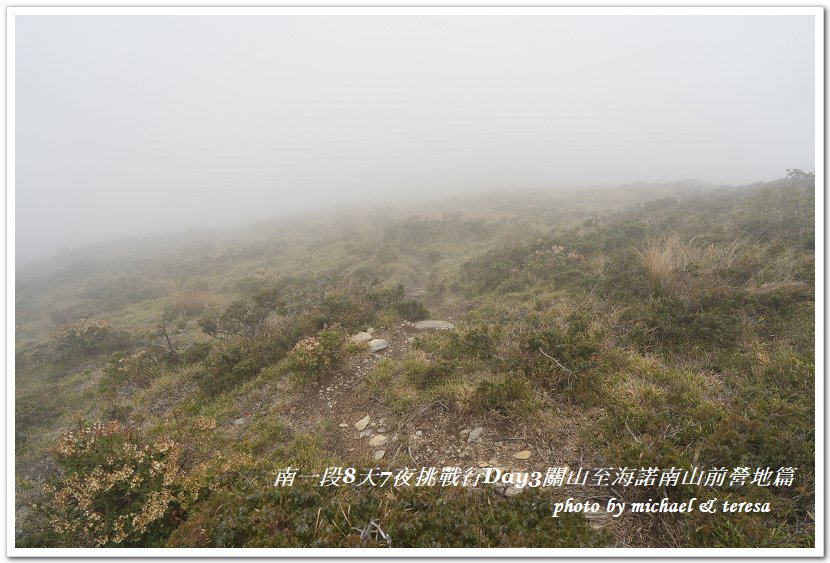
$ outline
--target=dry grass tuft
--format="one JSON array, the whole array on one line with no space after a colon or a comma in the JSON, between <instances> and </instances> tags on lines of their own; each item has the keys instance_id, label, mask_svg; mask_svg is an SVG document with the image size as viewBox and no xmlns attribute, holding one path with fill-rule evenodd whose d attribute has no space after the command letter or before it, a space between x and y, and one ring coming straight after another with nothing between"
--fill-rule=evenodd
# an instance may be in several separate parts
<instances>
[{"instance_id":1,"label":"dry grass tuft","mask_svg":"<svg viewBox=\"0 0 830 563\"><path fill-rule=\"evenodd\" d=\"M200 314L205 308L207 301L207 296L204 290L196 287L180 288L172 295L173 309L179 316L190 317Z\"/></svg>"},{"instance_id":2,"label":"dry grass tuft","mask_svg":"<svg viewBox=\"0 0 830 563\"><path fill-rule=\"evenodd\" d=\"M646 271L654 294L664 293L675 279L678 273L684 269L691 259L691 244L683 242L678 235L672 234L651 240L643 251L638 251L637 255Z\"/></svg>"},{"instance_id":3,"label":"dry grass tuft","mask_svg":"<svg viewBox=\"0 0 830 563\"><path fill-rule=\"evenodd\" d=\"M680 281L680 275L692 265L697 275L711 276L732 268L741 260L748 258L757 260L761 251L757 246L740 239L724 244L714 244L696 243L697 236L685 243L677 233L650 240L645 249L636 253L646 271L651 284L653 293L657 295L676 289Z\"/></svg>"}]
</instances>

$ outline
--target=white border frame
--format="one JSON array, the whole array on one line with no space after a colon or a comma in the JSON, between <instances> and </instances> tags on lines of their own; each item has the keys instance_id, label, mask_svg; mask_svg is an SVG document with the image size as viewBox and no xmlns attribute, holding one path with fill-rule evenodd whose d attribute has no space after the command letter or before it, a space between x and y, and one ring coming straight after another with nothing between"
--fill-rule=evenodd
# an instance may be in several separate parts
<instances>
[{"instance_id":1,"label":"white border frame","mask_svg":"<svg viewBox=\"0 0 830 563\"><path fill-rule=\"evenodd\" d=\"M6 555L10 557L270 557L346 557L350 558L405 557L484 557L488 558L533 557L823 557L825 548L824 399L824 161L824 9L819 7L435 7L363 7L7 7L6 12L6 264L6 413ZM215 15L490 15L494 16L517 15L762 15L777 16L792 15L813 16L815 24L815 179L816 183L815 222L815 264L815 323L816 343L815 422L816 450L815 517L816 545L812 548L753 549L733 548L398 548L390 549L293 548L14 548L15 510L14 504L15 464L14 401L15 393L14 346L15 202L15 17L28 15Z\"/></svg>"}]
</instances>

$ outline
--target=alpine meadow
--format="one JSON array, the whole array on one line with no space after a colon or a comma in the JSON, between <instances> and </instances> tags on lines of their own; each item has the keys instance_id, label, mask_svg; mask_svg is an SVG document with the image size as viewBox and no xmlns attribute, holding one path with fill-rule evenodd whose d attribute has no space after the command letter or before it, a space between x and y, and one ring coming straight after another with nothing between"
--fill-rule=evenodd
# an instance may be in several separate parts
<instances>
[{"instance_id":1,"label":"alpine meadow","mask_svg":"<svg viewBox=\"0 0 830 563\"><path fill-rule=\"evenodd\" d=\"M14 201L9 287L13 319L13 445L13 547L18 555L61 554L36 548L379 548L394 556L397 548L619 548L608 555L643 554L635 548L804 548L788 554L809 554L823 546L821 439L821 349L816 350L823 227L819 116L821 8L773 9L761 18L749 9L607 13L600 9L443 9L343 8L242 8L237 12L137 8L135 12L9 10L14 34ZM93 554L145 556L145 550L100 550Z\"/></svg>"}]
</instances>

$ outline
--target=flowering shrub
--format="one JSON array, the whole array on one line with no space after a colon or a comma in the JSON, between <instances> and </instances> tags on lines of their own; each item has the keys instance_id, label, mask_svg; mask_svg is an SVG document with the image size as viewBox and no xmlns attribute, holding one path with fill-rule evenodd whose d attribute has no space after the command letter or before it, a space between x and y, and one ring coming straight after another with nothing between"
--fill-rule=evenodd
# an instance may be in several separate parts
<instances>
[{"instance_id":1,"label":"flowering shrub","mask_svg":"<svg viewBox=\"0 0 830 563\"><path fill-rule=\"evenodd\" d=\"M282 362L283 369L294 373L303 379L322 373L330 368L340 360L346 344L345 336L338 326L324 328L314 336L305 337L298 341Z\"/></svg>"},{"instance_id":2,"label":"flowering shrub","mask_svg":"<svg viewBox=\"0 0 830 563\"><path fill-rule=\"evenodd\" d=\"M159 361L145 351L139 351L130 355L123 352L115 352L110 356L104 369L104 377L101 384L104 389L113 389L125 384L144 387L159 373Z\"/></svg>"},{"instance_id":3,"label":"flowering shrub","mask_svg":"<svg viewBox=\"0 0 830 563\"><path fill-rule=\"evenodd\" d=\"M50 524L69 546L124 546L153 544L153 538L165 538L182 517L183 509L177 499L180 491L180 468L177 462L181 447L171 440L162 438L150 444L141 444L132 430L113 421L80 428L63 436L52 450L64 473L56 484L47 486L46 490L52 497L48 509Z\"/></svg>"}]
</instances>

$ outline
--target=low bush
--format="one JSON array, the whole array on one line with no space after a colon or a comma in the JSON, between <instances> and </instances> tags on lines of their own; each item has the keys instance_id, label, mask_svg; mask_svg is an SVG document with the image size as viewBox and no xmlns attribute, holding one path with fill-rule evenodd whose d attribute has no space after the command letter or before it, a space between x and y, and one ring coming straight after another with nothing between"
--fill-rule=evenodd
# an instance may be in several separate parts
<instances>
[{"instance_id":1,"label":"low bush","mask_svg":"<svg viewBox=\"0 0 830 563\"><path fill-rule=\"evenodd\" d=\"M272 487L272 475L249 478L248 485L234 491L219 491L170 537L167 545L173 547L402 547L598 547L608 544L608 535L591 527L581 514L567 514L554 519L550 517L553 498L543 492L529 490L517 497L502 498L488 488L467 489L459 487L385 487L382 492L371 487L318 487L316 483L295 482L292 487ZM384 533L360 533L375 521Z\"/></svg>"},{"instance_id":2,"label":"low bush","mask_svg":"<svg viewBox=\"0 0 830 563\"><path fill-rule=\"evenodd\" d=\"M418 321L426 319L430 316L430 312L423 303L417 300L409 300L399 304L397 307L398 312L401 317L409 321Z\"/></svg>"},{"instance_id":3,"label":"low bush","mask_svg":"<svg viewBox=\"0 0 830 563\"><path fill-rule=\"evenodd\" d=\"M485 379L478 383L473 393L471 404L472 409L479 412L495 412L509 418L522 418L527 416L536 408L535 393L527 380L520 374L510 374L499 378Z\"/></svg>"},{"instance_id":4,"label":"low bush","mask_svg":"<svg viewBox=\"0 0 830 563\"><path fill-rule=\"evenodd\" d=\"M79 360L101 353L110 353L120 349L127 349L131 344L131 339L127 333L113 328L107 321L84 319L83 320L67 324L61 327L55 336L55 348L58 357L58 361Z\"/></svg>"},{"instance_id":5,"label":"low bush","mask_svg":"<svg viewBox=\"0 0 830 563\"><path fill-rule=\"evenodd\" d=\"M208 395L214 396L234 388L246 381L254 377L261 367L256 358L247 354L248 350L238 344L232 344L213 349L204 361L204 371L199 372L194 378L202 391Z\"/></svg>"},{"instance_id":6,"label":"low bush","mask_svg":"<svg viewBox=\"0 0 830 563\"><path fill-rule=\"evenodd\" d=\"M346 336L338 326L332 326L319 331L316 335L306 337L297 342L292 349L280 363L280 367L283 372L290 373L302 381L318 376L337 365L343 358L347 350Z\"/></svg>"},{"instance_id":7,"label":"low bush","mask_svg":"<svg viewBox=\"0 0 830 563\"><path fill-rule=\"evenodd\" d=\"M115 352L109 358L103 370L103 376L101 380L101 388L106 391L113 391L124 385L135 387L146 387L160 373L161 365L159 359L142 350L129 355L124 352Z\"/></svg>"},{"instance_id":8,"label":"low bush","mask_svg":"<svg viewBox=\"0 0 830 563\"><path fill-rule=\"evenodd\" d=\"M133 430L114 422L82 426L62 437L52 452L63 472L54 484L46 486L51 498L41 509L45 510L57 536L59 545L76 547L159 546L183 518L184 512L179 500L181 475L178 463L179 446L170 440L160 439L145 444Z\"/></svg>"},{"instance_id":9,"label":"low bush","mask_svg":"<svg viewBox=\"0 0 830 563\"><path fill-rule=\"evenodd\" d=\"M596 356L600 350L600 345L586 318L582 315L574 314L567 319L568 323L565 328L544 322L535 330L526 335L521 344L522 361L521 368L528 378L552 389L560 389L571 386L581 373L593 366L596 361Z\"/></svg>"}]
</instances>

